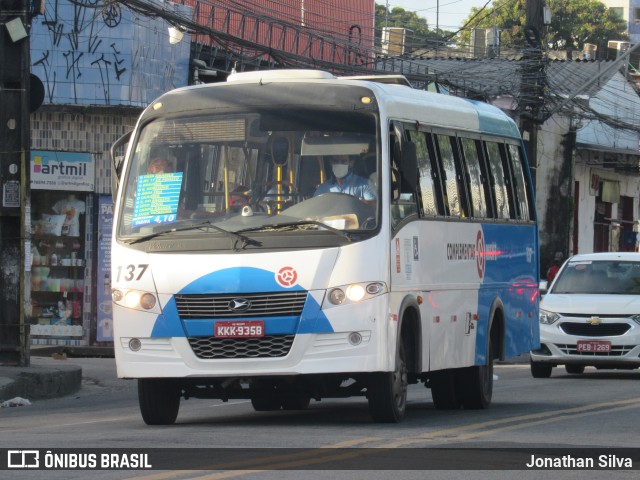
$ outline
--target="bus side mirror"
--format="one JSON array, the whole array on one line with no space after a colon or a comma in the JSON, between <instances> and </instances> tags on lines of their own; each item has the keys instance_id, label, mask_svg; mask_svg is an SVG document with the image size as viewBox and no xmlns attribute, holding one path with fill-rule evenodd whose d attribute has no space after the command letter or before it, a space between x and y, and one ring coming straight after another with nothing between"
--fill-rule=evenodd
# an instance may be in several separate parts
<instances>
[{"instance_id":1,"label":"bus side mirror","mask_svg":"<svg viewBox=\"0 0 640 480\"><path fill-rule=\"evenodd\" d=\"M404 141L402 147L401 163L402 183L402 192L409 193L415 192L417 185L417 152L415 143L408 141Z\"/></svg>"},{"instance_id":2,"label":"bus side mirror","mask_svg":"<svg viewBox=\"0 0 640 480\"><path fill-rule=\"evenodd\" d=\"M128 132L114 142L110 150L110 156L112 171L111 170L112 190L112 197L115 201L119 184L119 180L122 172L122 168L124 160L124 155L117 155L118 150L128 143L131 137L133 132Z\"/></svg>"}]
</instances>

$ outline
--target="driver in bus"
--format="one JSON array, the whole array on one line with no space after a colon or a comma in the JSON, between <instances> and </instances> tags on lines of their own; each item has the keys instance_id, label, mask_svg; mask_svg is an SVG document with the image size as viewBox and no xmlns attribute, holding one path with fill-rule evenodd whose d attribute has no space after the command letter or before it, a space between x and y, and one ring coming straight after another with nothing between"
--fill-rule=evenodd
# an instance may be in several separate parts
<instances>
[{"instance_id":1,"label":"driver in bus","mask_svg":"<svg viewBox=\"0 0 640 480\"><path fill-rule=\"evenodd\" d=\"M152 159L149 164L147 168L147 174L156 174L169 173L173 172L172 164L169 160L163 157L157 157Z\"/></svg>"},{"instance_id":2,"label":"driver in bus","mask_svg":"<svg viewBox=\"0 0 640 480\"><path fill-rule=\"evenodd\" d=\"M314 196L320 195L324 193L333 192L348 194L366 202L375 202L376 198L375 192L371 187L368 179L362 177L353 172L353 167L355 162L354 158L347 155L335 155L330 160L332 176L319 186L315 191Z\"/></svg>"}]
</instances>

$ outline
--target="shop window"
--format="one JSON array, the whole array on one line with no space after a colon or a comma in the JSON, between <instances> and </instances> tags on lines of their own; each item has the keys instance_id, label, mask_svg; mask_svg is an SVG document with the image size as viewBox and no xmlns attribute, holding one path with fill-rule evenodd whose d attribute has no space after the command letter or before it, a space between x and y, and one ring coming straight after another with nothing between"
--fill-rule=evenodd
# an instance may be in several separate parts
<instances>
[{"instance_id":1,"label":"shop window","mask_svg":"<svg viewBox=\"0 0 640 480\"><path fill-rule=\"evenodd\" d=\"M70 192L34 190L31 197L32 243L30 254L31 260L31 341L36 344L63 344L70 341L79 341L86 337L83 327L83 300L85 288L85 270L87 265L85 243L85 219L87 211L87 194Z\"/></svg>"}]
</instances>

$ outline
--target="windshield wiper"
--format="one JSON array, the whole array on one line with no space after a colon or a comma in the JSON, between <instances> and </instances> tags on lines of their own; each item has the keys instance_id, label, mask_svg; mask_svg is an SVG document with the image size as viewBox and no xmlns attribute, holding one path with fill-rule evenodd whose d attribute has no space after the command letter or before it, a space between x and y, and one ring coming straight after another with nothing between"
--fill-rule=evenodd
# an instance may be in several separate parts
<instances>
[{"instance_id":1,"label":"windshield wiper","mask_svg":"<svg viewBox=\"0 0 640 480\"><path fill-rule=\"evenodd\" d=\"M262 243L236 232L226 230L218 226L213 224L209 221L203 222L183 227L166 230L154 233L129 241L128 244L132 245L133 244L139 243L172 233L194 230L202 230L211 229L224 234L225 235L238 241L242 242L240 249L244 249L247 245L262 246ZM234 243L234 250L236 246Z\"/></svg>"},{"instance_id":2,"label":"windshield wiper","mask_svg":"<svg viewBox=\"0 0 640 480\"><path fill-rule=\"evenodd\" d=\"M302 221L280 223L265 225L258 227L240 230L237 233L242 233L252 231L273 231L284 230L288 228L292 230L298 229L305 226L312 225L320 227L322 230L326 230L347 239L351 243L353 240L352 234L328 225L320 221L312 220L300 220Z\"/></svg>"}]
</instances>

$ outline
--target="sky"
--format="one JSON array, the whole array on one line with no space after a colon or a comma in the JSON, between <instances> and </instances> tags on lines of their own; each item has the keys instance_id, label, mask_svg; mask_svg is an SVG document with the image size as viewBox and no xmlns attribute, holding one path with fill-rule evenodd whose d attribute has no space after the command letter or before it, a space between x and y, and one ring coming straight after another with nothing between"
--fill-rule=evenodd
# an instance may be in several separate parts
<instances>
[{"instance_id":1,"label":"sky","mask_svg":"<svg viewBox=\"0 0 640 480\"><path fill-rule=\"evenodd\" d=\"M375 0L377 4L388 5L390 10L394 7L400 7L405 10L415 12L419 17L426 18L430 28L435 28L437 24L440 29L452 31L457 30L468 16L472 7L482 8L487 3L487 7L491 7L491 0Z\"/></svg>"}]
</instances>

